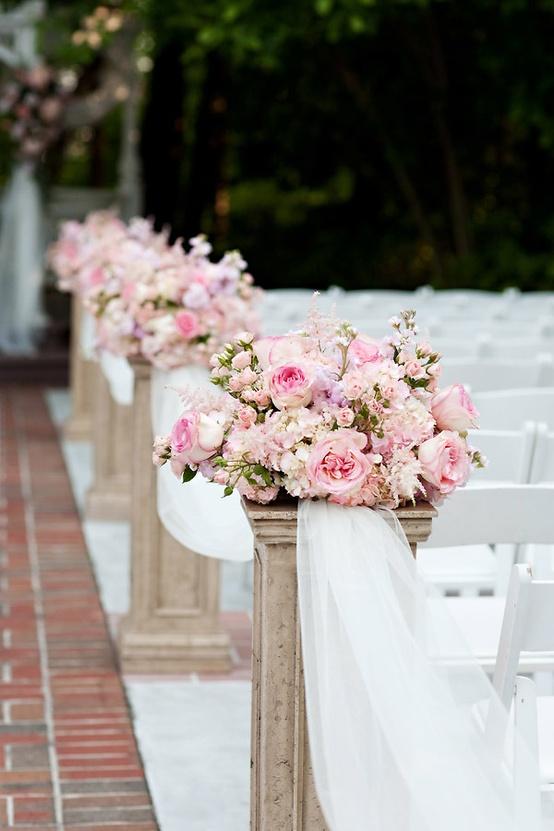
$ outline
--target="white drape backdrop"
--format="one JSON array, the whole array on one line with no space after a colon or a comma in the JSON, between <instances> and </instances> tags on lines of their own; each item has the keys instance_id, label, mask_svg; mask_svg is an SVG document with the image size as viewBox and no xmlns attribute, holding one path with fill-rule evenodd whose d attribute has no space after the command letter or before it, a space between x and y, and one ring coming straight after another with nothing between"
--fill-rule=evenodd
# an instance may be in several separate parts
<instances>
[{"instance_id":1,"label":"white drape backdrop","mask_svg":"<svg viewBox=\"0 0 554 831\"><path fill-rule=\"evenodd\" d=\"M0 238L0 349L5 352L24 353L32 351L37 334L44 322L41 304L43 242L42 227L42 211L39 187L35 179L32 166L28 163L20 163L15 166L3 196L1 211Z\"/></svg>"}]
</instances>

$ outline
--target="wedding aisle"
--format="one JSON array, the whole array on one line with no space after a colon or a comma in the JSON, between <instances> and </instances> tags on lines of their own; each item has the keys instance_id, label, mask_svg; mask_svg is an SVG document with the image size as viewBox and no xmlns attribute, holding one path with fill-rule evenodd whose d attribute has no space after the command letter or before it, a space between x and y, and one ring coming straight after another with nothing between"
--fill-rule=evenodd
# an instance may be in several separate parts
<instances>
[{"instance_id":1,"label":"wedding aisle","mask_svg":"<svg viewBox=\"0 0 554 831\"><path fill-rule=\"evenodd\" d=\"M77 831L94 828L103 831L153 831L157 827L133 732L130 712L117 670L116 662L58 441L41 390L5 388L0 395L1 451L1 482L0 641L1 663L0 692L1 701L0 756L2 783L0 790L0 827L5 828Z\"/></svg>"},{"instance_id":2,"label":"wedding aisle","mask_svg":"<svg viewBox=\"0 0 554 831\"><path fill-rule=\"evenodd\" d=\"M253 598L248 565L225 562L222 573L221 620L231 636L234 665L231 673L178 676L167 678L127 676L124 680L134 719L134 724L160 831L240 831L248 827L250 757L250 676L251 622L248 612ZM116 631L122 616L128 611L130 555L129 525L124 522L101 522L84 519L83 530L112 634ZM62 448L77 504L81 509L92 478L92 458L90 444L63 441ZM55 424L62 424L69 413L69 397L67 391L55 390L46 394L50 411Z\"/></svg>"}]
</instances>

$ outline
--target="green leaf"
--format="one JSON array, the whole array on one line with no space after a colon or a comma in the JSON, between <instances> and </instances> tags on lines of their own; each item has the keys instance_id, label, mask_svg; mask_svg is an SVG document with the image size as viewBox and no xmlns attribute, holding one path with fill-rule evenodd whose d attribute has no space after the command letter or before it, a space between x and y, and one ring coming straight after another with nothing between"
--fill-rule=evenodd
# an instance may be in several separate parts
<instances>
[{"instance_id":1,"label":"green leaf","mask_svg":"<svg viewBox=\"0 0 554 831\"><path fill-rule=\"evenodd\" d=\"M223 497L224 496L225 497L229 496L233 493L233 489L234 490L232 486L227 485L224 489Z\"/></svg>"},{"instance_id":2,"label":"green leaf","mask_svg":"<svg viewBox=\"0 0 554 831\"><path fill-rule=\"evenodd\" d=\"M185 467L182 474L182 483L186 483L190 481L196 476L197 472L197 470L193 470L189 467Z\"/></svg>"}]
</instances>

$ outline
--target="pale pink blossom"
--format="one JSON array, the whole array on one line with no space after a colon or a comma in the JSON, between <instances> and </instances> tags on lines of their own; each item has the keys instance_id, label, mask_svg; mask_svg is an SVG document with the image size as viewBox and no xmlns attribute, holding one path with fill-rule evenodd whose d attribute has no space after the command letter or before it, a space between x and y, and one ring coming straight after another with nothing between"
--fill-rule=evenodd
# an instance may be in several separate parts
<instances>
[{"instance_id":1,"label":"pale pink blossom","mask_svg":"<svg viewBox=\"0 0 554 831\"><path fill-rule=\"evenodd\" d=\"M439 430L455 430L459 432L466 431L477 426L479 414L465 388L459 383L445 388L434 395L431 401L431 412Z\"/></svg>"},{"instance_id":2,"label":"pale pink blossom","mask_svg":"<svg viewBox=\"0 0 554 831\"><path fill-rule=\"evenodd\" d=\"M182 310L177 313L175 317L175 324L179 332L184 338L189 340L199 335L200 331L199 321L197 315L190 311Z\"/></svg>"},{"instance_id":3,"label":"pale pink blossom","mask_svg":"<svg viewBox=\"0 0 554 831\"><path fill-rule=\"evenodd\" d=\"M452 431L443 431L436 436L427 440L419 447L418 456L423 478L432 485L443 495L449 494L458 487L465 485L469 477L471 467L467 444L465 440L457 433Z\"/></svg>"},{"instance_id":4,"label":"pale pink blossom","mask_svg":"<svg viewBox=\"0 0 554 831\"><path fill-rule=\"evenodd\" d=\"M348 357L354 366L359 366L363 364L376 362L381 359L380 348L380 342L362 335L358 335L355 339L351 341L348 352Z\"/></svg>"}]
</instances>

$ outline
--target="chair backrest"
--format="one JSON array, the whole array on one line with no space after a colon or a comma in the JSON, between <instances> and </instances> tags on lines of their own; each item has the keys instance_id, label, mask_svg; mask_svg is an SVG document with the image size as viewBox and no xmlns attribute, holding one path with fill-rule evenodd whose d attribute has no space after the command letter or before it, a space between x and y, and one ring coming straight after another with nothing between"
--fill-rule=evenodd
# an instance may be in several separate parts
<instances>
[{"instance_id":1,"label":"chair backrest","mask_svg":"<svg viewBox=\"0 0 554 831\"><path fill-rule=\"evenodd\" d=\"M537 424L535 447L532 462L529 480L532 484L539 483L554 483L554 430L549 430L548 425L544 423Z\"/></svg>"},{"instance_id":2,"label":"chair backrest","mask_svg":"<svg viewBox=\"0 0 554 831\"><path fill-rule=\"evenodd\" d=\"M496 691L507 708L509 707L516 679L521 653L554 653L554 580L534 580L530 565L517 564L513 566L509 584L493 682Z\"/></svg>"},{"instance_id":3,"label":"chair backrest","mask_svg":"<svg viewBox=\"0 0 554 831\"><path fill-rule=\"evenodd\" d=\"M442 362L441 384L463 383L473 392L505 390L524 387L541 387L554 386L554 364L550 355L540 355L535 360L523 359L502 360L481 358L469 360L453 358Z\"/></svg>"},{"instance_id":4,"label":"chair backrest","mask_svg":"<svg viewBox=\"0 0 554 831\"><path fill-rule=\"evenodd\" d=\"M527 421L532 420L548 424L550 429L554 429L554 387L548 388L514 389L482 393L477 393L473 396L474 402L480 414L479 422L482 429L508 430L519 429Z\"/></svg>"},{"instance_id":5,"label":"chair backrest","mask_svg":"<svg viewBox=\"0 0 554 831\"><path fill-rule=\"evenodd\" d=\"M424 545L432 547L442 547L487 544L554 544L554 485L503 485L480 488L464 488L453 494L439 507L429 540Z\"/></svg>"},{"instance_id":6,"label":"chair backrest","mask_svg":"<svg viewBox=\"0 0 554 831\"><path fill-rule=\"evenodd\" d=\"M518 484L526 484L530 482L531 470L533 462L536 437L536 425L532 422L527 422L521 430L508 430L504 431L486 430L480 430L470 431L468 438L469 443L480 451L486 457L487 463L485 468L476 472L472 478L471 484L478 486L491 481Z\"/></svg>"}]
</instances>

